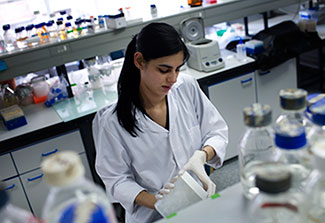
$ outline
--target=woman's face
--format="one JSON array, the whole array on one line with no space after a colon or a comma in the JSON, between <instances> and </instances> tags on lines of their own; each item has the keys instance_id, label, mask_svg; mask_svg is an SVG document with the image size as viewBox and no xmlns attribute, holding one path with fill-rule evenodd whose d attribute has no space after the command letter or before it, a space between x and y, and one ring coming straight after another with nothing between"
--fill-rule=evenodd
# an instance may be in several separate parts
<instances>
[{"instance_id":1,"label":"woman's face","mask_svg":"<svg viewBox=\"0 0 325 223\"><path fill-rule=\"evenodd\" d=\"M138 61L137 59L137 55L135 55L135 62L136 66L140 69L141 76L140 85L140 93L146 95L146 97L165 97L172 86L177 80L180 68L183 65L184 55L183 51L180 51L179 53L172 55L151 60L147 62L143 60L142 54L138 52ZM142 61L140 60L142 56Z\"/></svg>"}]
</instances>

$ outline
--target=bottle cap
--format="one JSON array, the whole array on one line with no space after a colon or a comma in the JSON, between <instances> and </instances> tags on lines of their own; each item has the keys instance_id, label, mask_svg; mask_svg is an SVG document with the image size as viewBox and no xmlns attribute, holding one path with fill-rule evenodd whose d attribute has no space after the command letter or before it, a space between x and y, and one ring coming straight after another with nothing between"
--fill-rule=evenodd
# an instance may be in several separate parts
<instances>
[{"instance_id":1,"label":"bottle cap","mask_svg":"<svg viewBox=\"0 0 325 223\"><path fill-rule=\"evenodd\" d=\"M26 31L29 31L33 29L34 27L34 25L32 24L26 26Z\"/></svg>"},{"instance_id":2,"label":"bottle cap","mask_svg":"<svg viewBox=\"0 0 325 223\"><path fill-rule=\"evenodd\" d=\"M62 25L64 23L60 20L59 20L55 23L58 25Z\"/></svg>"},{"instance_id":3,"label":"bottle cap","mask_svg":"<svg viewBox=\"0 0 325 223\"><path fill-rule=\"evenodd\" d=\"M302 89L283 89L285 90L280 90L279 94L280 98L280 105L282 109L287 110L298 110L305 109L306 107L307 101L306 99L307 95L307 91L306 91Z\"/></svg>"},{"instance_id":4,"label":"bottle cap","mask_svg":"<svg viewBox=\"0 0 325 223\"><path fill-rule=\"evenodd\" d=\"M70 151L63 151L54 154L45 159L41 164L41 168L44 175L44 178L49 185L56 186L63 186L71 184L74 181L84 174L84 168L82 164L79 156L76 152Z\"/></svg>"},{"instance_id":5,"label":"bottle cap","mask_svg":"<svg viewBox=\"0 0 325 223\"><path fill-rule=\"evenodd\" d=\"M316 141L312 144L311 150L313 154L313 162L315 167L323 172L325 172L325 139L320 139Z\"/></svg>"},{"instance_id":6,"label":"bottle cap","mask_svg":"<svg viewBox=\"0 0 325 223\"><path fill-rule=\"evenodd\" d=\"M40 29L38 28L42 28L42 23L38 24L37 25L36 23L35 28Z\"/></svg>"},{"instance_id":7,"label":"bottle cap","mask_svg":"<svg viewBox=\"0 0 325 223\"><path fill-rule=\"evenodd\" d=\"M67 20L69 20L73 19L73 18L70 14L68 17L67 15Z\"/></svg>"},{"instance_id":8,"label":"bottle cap","mask_svg":"<svg viewBox=\"0 0 325 223\"><path fill-rule=\"evenodd\" d=\"M57 21L63 21L63 18L58 18Z\"/></svg>"},{"instance_id":9,"label":"bottle cap","mask_svg":"<svg viewBox=\"0 0 325 223\"><path fill-rule=\"evenodd\" d=\"M22 27L17 27L19 28L15 28L15 33L20 33L22 31L21 28Z\"/></svg>"},{"instance_id":10,"label":"bottle cap","mask_svg":"<svg viewBox=\"0 0 325 223\"><path fill-rule=\"evenodd\" d=\"M312 119L314 124L321 125L321 126L325 125L325 98L322 98L309 107L309 110L312 115Z\"/></svg>"},{"instance_id":11,"label":"bottle cap","mask_svg":"<svg viewBox=\"0 0 325 223\"><path fill-rule=\"evenodd\" d=\"M59 11L60 15L65 15L66 13L66 11L60 11L60 13Z\"/></svg>"},{"instance_id":12,"label":"bottle cap","mask_svg":"<svg viewBox=\"0 0 325 223\"><path fill-rule=\"evenodd\" d=\"M272 113L271 108L269 105L265 105L257 103L255 103L250 106L245 108L244 109L243 114L244 112L244 121L247 126L254 127L262 127L271 124L272 118Z\"/></svg>"},{"instance_id":13,"label":"bottle cap","mask_svg":"<svg viewBox=\"0 0 325 223\"><path fill-rule=\"evenodd\" d=\"M71 23L69 22L65 24L66 27L70 27L71 25Z\"/></svg>"},{"instance_id":14,"label":"bottle cap","mask_svg":"<svg viewBox=\"0 0 325 223\"><path fill-rule=\"evenodd\" d=\"M50 27L54 24L51 22L50 22L46 23L47 28L48 27Z\"/></svg>"},{"instance_id":15,"label":"bottle cap","mask_svg":"<svg viewBox=\"0 0 325 223\"><path fill-rule=\"evenodd\" d=\"M6 31L10 29L10 24L7 24L3 25L3 30Z\"/></svg>"},{"instance_id":16,"label":"bottle cap","mask_svg":"<svg viewBox=\"0 0 325 223\"><path fill-rule=\"evenodd\" d=\"M255 180L256 179L255 183L256 187L258 187L260 191L271 194L275 194L287 191L291 186L291 175L287 168L285 164L274 162L266 162L257 169L256 176Z\"/></svg>"}]
</instances>

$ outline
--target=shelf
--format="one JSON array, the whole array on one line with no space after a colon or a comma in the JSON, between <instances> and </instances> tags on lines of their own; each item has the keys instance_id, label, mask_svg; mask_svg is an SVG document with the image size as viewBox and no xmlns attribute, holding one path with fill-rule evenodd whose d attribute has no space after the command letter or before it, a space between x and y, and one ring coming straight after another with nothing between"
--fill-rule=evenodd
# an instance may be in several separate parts
<instances>
[{"instance_id":1,"label":"shelf","mask_svg":"<svg viewBox=\"0 0 325 223\"><path fill-rule=\"evenodd\" d=\"M107 30L90 35L84 36L77 39L66 40L61 42L53 43L21 51L18 51L6 54L0 56L0 62L4 62L8 66L6 70L0 71L0 81L5 80L29 73L34 72L51 67L56 66L94 56L107 54L110 52L126 48L133 35L137 33L143 26L151 22L166 22L178 29L181 21L187 18L194 17L203 17L206 26L210 26L222 22L236 19L265 11L265 9L270 10L301 2L298 0L219 0L218 4L206 5L200 7L187 9L176 14L158 18L140 23L130 25L125 28L114 30Z\"/></svg>"}]
</instances>

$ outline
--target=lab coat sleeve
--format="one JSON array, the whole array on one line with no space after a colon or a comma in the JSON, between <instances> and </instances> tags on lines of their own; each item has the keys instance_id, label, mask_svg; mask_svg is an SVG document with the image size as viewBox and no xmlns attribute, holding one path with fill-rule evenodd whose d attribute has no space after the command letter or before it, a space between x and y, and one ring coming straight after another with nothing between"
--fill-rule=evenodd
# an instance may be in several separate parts
<instances>
[{"instance_id":1,"label":"lab coat sleeve","mask_svg":"<svg viewBox=\"0 0 325 223\"><path fill-rule=\"evenodd\" d=\"M128 213L132 214L136 210L137 206L134 202L136 197L139 193L145 189L135 182L133 174L131 172L129 164L130 164L130 159L126 151L121 144L117 138L112 135L105 127L105 121L101 120L96 116L93 122L93 126L94 138L96 149L96 160L95 167L97 172L105 184L106 190L113 199L119 201Z\"/></svg>"},{"instance_id":2,"label":"lab coat sleeve","mask_svg":"<svg viewBox=\"0 0 325 223\"><path fill-rule=\"evenodd\" d=\"M201 133L203 146L209 145L213 147L217 155L212 159L207 163L214 168L220 167L223 163L225 156L226 149L228 142L228 127L225 121L220 114L216 108L207 97L200 88L196 80L193 77L193 93L194 97L193 98L197 117L200 124Z\"/></svg>"}]
</instances>

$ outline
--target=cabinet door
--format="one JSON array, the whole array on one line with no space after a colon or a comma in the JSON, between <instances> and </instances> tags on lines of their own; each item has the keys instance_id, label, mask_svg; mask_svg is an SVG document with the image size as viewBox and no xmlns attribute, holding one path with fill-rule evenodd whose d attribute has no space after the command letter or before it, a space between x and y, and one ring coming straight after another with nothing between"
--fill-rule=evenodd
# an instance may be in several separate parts
<instances>
[{"instance_id":1,"label":"cabinet door","mask_svg":"<svg viewBox=\"0 0 325 223\"><path fill-rule=\"evenodd\" d=\"M0 157L0 180L6 179L10 177L16 176L17 174L17 172L15 168L11 157L9 153L1 156Z\"/></svg>"},{"instance_id":2,"label":"cabinet door","mask_svg":"<svg viewBox=\"0 0 325 223\"><path fill-rule=\"evenodd\" d=\"M257 71L256 77L257 95L257 102L264 104L269 104L272 109L272 116L274 120L280 115L281 111L279 99L279 91L282 89L293 88L297 88L297 77L296 58L293 58L278 66L271 69L267 71Z\"/></svg>"},{"instance_id":3,"label":"cabinet door","mask_svg":"<svg viewBox=\"0 0 325 223\"><path fill-rule=\"evenodd\" d=\"M27 196L34 214L39 218L41 218L42 213L42 209L45 203L49 190L49 188L45 182L44 178L43 180L43 175L40 169L38 169L22 175L21 176L22 182Z\"/></svg>"},{"instance_id":4,"label":"cabinet door","mask_svg":"<svg viewBox=\"0 0 325 223\"><path fill-rule=\"evenodd\" d=\"M224 82L222 82L208 87L209 97L211 101L222 115L228 125L229 131L229 143L226 150L226 159L228 159L238 155L238 146L239 140L245 130L243 118L243 108L251 104L256 102L255 82L255 78L254 73L250 73Z\"/></svg>"},{"instance_id":5,"label":"cabinet door","mask_svg":"<svg viewBox=\"0 0 325 223\"><path fill-rule=\"evenodd\" d=\"M39 168L42 160L46 157L58 151L68 150L72 150L78 153L81 153L85 151L84 148L81 136L79 131L75 131L62 135L40 142L19 150L12 153L13 158L16 164L19 174L32 170Z\"/></svg>"},{"instance_id":6,"label":"cabinet door","mask_svg":"<svg viewBox=\"0 0 325 223\"><path fill-rule=\"evenodd\" d=\"M89 164L86 153L81 153L80 156L82 163L85 169L85 176L88 180L93 181L93 179L90 169Z\"/></svg>"},{"instance_id":7,"label":"cabinet door","mask_svg":"<svg viewBox=\"0 0 325 223\"><path fill-rule=\"evenodd\" d=\"M18 176L9 180L4 181L6 187L6 191L8 192L10 197L10 201L12 204L24 209L30 211L30 207L29 207L27 199L23 190L23 189L22 185Z\"/></svg>"}]
</instances>

